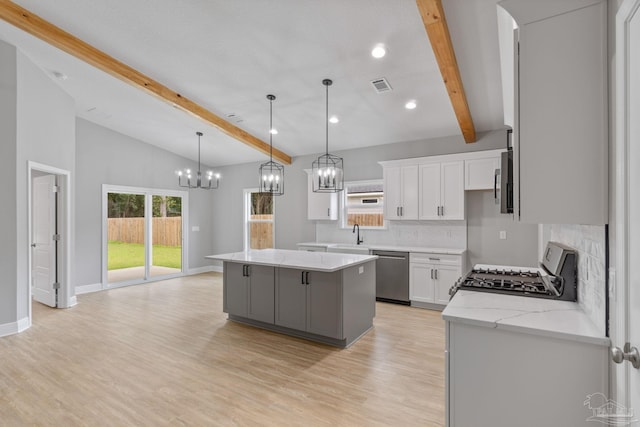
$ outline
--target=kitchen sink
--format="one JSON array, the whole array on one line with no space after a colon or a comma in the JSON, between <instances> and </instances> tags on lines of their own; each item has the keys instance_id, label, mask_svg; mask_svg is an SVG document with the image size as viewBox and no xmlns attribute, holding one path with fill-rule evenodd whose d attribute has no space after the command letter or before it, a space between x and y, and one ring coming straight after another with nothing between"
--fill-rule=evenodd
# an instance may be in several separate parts
<instances>
[{"instance_id":1,"label":"kitchen sink","mask_svg":"<svg viewBox=\"0 0 640 427\"><path fill-rule=\"evenodd\" d=\"M340 253L352 254L369 255L369 249L367 246L351 244L337 244L335 245L331 245L327 247L327 252Z\"/></svg>"}]
</instances>

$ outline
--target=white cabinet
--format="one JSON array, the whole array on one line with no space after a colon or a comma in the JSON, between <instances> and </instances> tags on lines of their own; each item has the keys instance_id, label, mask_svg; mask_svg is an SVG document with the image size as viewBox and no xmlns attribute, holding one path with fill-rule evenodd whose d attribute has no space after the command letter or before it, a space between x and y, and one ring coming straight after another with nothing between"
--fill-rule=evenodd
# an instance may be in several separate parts
<instances>
[{"instance_id":1,"label":"white cabinet","mask_svg":"<svg viewBox=\"0 0 640 427\"><path fill-rule=\"evenodd\" d=\"M500 182L499 177L495 172L501 168L501 150L493 151L486 157L465 160L465 182L464 186L465 190L496 190L500 188Z\"/></svg>"},{"instance_id":2,"label":"white cabinet","mask_svg":"<svg viewBox=\"0 0 640 427\"><path fill-rule=\"evenodd\" d=\"M561 339L554 337L498 328L487 322L490 326L480 326L463 322L447 321L445 359L448 427L484 426L499 427L582 426L595 424L587 420L596 410L585 406L591 394L600 393L607 394L608 386L609 354L607 346L582 342L569 338ZM468 311L475 312L487 311L476 308Z\"/></svg>"},{"instance_id":3,"label":"white cabinet","mask_svg":"<svg viewBox=\"0 0 640 427\"><path fill-rule=\"evenodd\" d=\"M462 263L463 255L436 254L418 253L410 253L410 298L412 306L417 306L425 308L433 308L432 304L445 305L449 302L449 290L460 277L462 274Z\"/></svg>"},{"instance_id":4,"label":"white cabinet","mask_svg":"<svg viewBox=\"0 0 640 427\"><path fill-rule=\"evenodd\" d=\"M312 175L308 172L308 202L307 206L308 218L310 220L338 220L338 193L317 193L312 191Z\"/></svg>"},{"instance_id":5,"label":"white cabinet","mask_svg":"<svg viewBox=\"0 0 640 427\"><path fill-rule=\"evenodd\" d=\"M604 224L608 223L608 156L607 15L607 2L596 0L559 0L551 2L532 2L528 0L505 0L498 4L511 15L518 27L514 34L512 26L504 25L500 40L511 39L514 56L502 58L513 74L514 129L514 211L517 219L526 223Z\"/></svg>"},{"instance_id":6,"label":"white cabinet","mask_svg":"<svg viewBox=\"0 0 640 427\"><path fill-rule=\"evenodd\" d=\"M384 178L385 219L392 220L418 220L418 165L408 165L402 166L385 167L383 172Z\"/></svg>"},{"instance_id":7,"label":"white cabinet","mask_svg":"<svg viewBox=\"0 0 640 427\"><path fill-rule=\"evenodd\" d=\"M419 219L424 220L463 220L465 216L464 193L464 161L452 161L449 162L420 164L419 169L419 188L420 202Z\"/></svg>"}]
</instances>

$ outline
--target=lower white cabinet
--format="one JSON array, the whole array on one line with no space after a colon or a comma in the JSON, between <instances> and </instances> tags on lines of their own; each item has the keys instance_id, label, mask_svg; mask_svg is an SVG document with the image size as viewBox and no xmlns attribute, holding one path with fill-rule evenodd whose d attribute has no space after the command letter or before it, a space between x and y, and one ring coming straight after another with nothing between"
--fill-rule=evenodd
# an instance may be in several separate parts
<instances>
[{"instance_id":1,"label":"lower white cabinet","mask_svg":"<svg viewBox=\"0 0 640 427\"><path fill-rule=\"evenodd\" d=\"M462 265L463 255L438 254L434 253L410 253L410 299L413 306L429 308L431 304L435 304L443 306L447 304L449 300L449 290L462 274Z\"/></svg>"}]
</instances>

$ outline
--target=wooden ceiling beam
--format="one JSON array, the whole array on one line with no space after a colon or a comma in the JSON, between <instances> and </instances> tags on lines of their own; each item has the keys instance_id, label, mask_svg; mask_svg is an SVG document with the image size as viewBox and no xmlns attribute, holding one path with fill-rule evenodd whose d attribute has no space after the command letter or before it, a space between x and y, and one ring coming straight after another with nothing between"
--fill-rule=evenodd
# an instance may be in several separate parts
<instances>
[{"instance_id":1,"label":"wooden ceiling beam","mask_svg":"<svg viewBox=\"0 0 640 427\"><path fill-rule=\"evenodd\" d=\"M476 133L464 90L450 35L441 0L416 0L421 16L449 96L465 142L471 143L476 141Z\"/></svg>"},{"instance_id":2,"label":"wooden ceiling beam","mask_svg":"<svg viewBox=\"0 0 640 427\"><path fill-rule=\"evenodd\" d=\"M173 105L211 125L233 138L263 153L268 155L270 148L269 144L241 129L186 97L94 47L47 21L16 4L8 0L0 0L0 18L26 32L67 53L115 77L160 99ZM285 164L291 164L291 156L273 147L273 157Z\"/></svg>"}]
</instances>

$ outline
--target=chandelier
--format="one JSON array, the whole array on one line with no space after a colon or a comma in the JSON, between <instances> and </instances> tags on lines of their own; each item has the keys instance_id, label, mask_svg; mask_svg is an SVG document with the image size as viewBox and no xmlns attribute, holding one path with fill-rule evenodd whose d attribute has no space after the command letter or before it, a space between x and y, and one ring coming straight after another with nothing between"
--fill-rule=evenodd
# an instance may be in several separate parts
<instances>
[{"instance_id":1,"label":"chandelier","mask_svg":"<svg viewBox=\"0 0 640 427\"><path fill-rule=\"evenodd\" d=\"M259 170L260 192L277 196L284 194L284 166L278 163L273 161L272 150L273 152L272 137L277 132L273 127L272 120L273 116L272 112L273 102L276 98L274 95L270 94L266 96L270 103L270 121L269 125L270 159L268 162L261 164Z\"/></svg>"},{"instance_id":2,"label":"chandelier","mask_svg":"<svg viewBox=\"0 0 640 427\"><path fill-rule=\"evenodd\" d=\"M203 178L201 170L201 144L200 139L203 133L199 131L195 133L198 137L198 170L194 175L190 169L186 169L177 171L179 186L185 188L198 189L204 189L208 190L213 189L217 189L219 185L220 174L216 173L215 175L213 171L207 171Z\"/></svg>"},{"instance_id":3,"label":"chandelier","mask_svg":"<svg viewBox=\"0 0 640 427\"><path fill-rule=\"evenodd\" d=\"M328 193L341 192L344 187L344 178L343 159L329 153L328 146L329 114L328 101L328 90L333 81L329 79L325 79L321 82L326 88L326 150L325 154L318 157L312 164L312 188L313 192Z\"/></svg>"}]
</instances>

